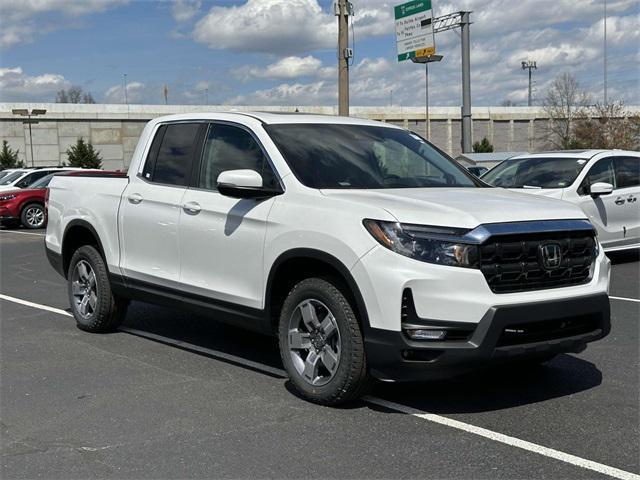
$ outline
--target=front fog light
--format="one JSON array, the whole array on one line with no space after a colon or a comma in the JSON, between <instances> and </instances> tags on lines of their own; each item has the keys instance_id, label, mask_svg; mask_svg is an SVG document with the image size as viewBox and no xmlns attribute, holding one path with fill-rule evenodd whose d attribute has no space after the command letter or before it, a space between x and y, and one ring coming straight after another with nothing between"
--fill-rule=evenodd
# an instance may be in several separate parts
<instances>
[{"instance_id":1,"label":"front fog light","mask_svg":"<svg viewBox=\"0 0 640 480\"><path fill-rule=\"evenodd\" d=\"M408 337L413 340L428 340L432 341L443 340L446 336L446 330L424 329L407 329L405 331Z\"/></svg>"}]
</instances>

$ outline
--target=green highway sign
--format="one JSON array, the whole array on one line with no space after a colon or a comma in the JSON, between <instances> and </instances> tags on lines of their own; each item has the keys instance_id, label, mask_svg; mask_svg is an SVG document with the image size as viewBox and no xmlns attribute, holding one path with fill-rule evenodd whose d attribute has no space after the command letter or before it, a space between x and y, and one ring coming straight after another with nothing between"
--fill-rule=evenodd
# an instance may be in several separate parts
<instances>
[{"instance_id":1,"label":"green highway sign","mask_svg":"<svg viewBox=\"0 0 640 480\"><path fill-rule=\"evenodd\" d=\"M431 0L413 0L408 2L394 7L398 61L404 61L414 57L428 56L435 54L435 41L433 29L433 14Z\"/></svg>"}]
</instances>

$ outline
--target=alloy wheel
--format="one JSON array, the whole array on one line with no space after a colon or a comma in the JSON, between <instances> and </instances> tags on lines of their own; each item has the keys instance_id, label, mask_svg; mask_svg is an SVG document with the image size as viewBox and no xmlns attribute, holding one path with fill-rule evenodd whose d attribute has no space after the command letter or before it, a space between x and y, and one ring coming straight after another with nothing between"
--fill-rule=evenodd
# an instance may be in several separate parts
<instances>
[{"instance_id":1,"label":"alloy wheel","mask_svg":"<svg viewBox=\"0 0 640 480\"><path fill-rule=\"evenodd\" d=\"M84 260L80 260L76 265L73 273L72 282L72 294L77 312L85 319L91 316L95 312L97 305L97 286L95 273L89 263Z\"/></svg>"},{"instance_id":2,"label":"alloy wheel","mask_svg":"<svg viewBox=\"0 0 640 480\"><path fill-rule=\"evenodd\" d=\"M322 386L327 384L335 375L339 366L341 351L340 335L337 323L333 314L325 304L315 299L308 299L298 304L290 318L287 340L288 349L294 367L299 375L308 383L315 386Z\"/></svg>"},{"instance_id":3,"label":"alloy wheel","mask_svg":"<svg viewBox=\"0 0 640 480\"><path fill-rule=\"evenodd\" d=\"M28 225L34 228L40 228L44 223L44 211L39 207L34 206L28 208L25 214L26 222L27 220Z\"/></svg>"}]
</instances>

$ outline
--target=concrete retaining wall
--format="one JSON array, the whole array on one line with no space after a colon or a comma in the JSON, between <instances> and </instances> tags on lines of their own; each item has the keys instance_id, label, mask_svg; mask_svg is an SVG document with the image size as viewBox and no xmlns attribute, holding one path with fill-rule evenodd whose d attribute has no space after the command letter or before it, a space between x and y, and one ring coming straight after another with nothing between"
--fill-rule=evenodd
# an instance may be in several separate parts
<instances>
[{"instance_id":1,"label":"concrete retaining wall","mask_svg":"<svg viewBox=\"0 0 640 480\"><path fill-rule=\"evenodd\" d=\"M46 109L48 113L38 118L39 123L32 125L34 165L54 165L66 161L66 149L80 137L91 142L100 153L104 169L127 169L139 136L146 122L159 116L178 113L217 111L293 111L295 107L250 107L171 105L47 104L22 104L0 103L0 140L7 140L12 148L19 149L21 159L31 166L32 162L30 150L28 125L23 125L22 118L12 114L12 108ZM540 107L477 107L472 109L473 127L473 141L481 140L485 135L494 146L495 151L538 151L550 148L546 136L547 118ZM430 109L430 121L431 141L454 156L461 154L460 108L434 107ZM351 107L351 115L394 123L425 135L425 108L413 107ZM335 115L338 108L330 107L299 107L301 112ZM640 113L640 107L628 107L629 111Z\"/></svg>"}]
</instances>

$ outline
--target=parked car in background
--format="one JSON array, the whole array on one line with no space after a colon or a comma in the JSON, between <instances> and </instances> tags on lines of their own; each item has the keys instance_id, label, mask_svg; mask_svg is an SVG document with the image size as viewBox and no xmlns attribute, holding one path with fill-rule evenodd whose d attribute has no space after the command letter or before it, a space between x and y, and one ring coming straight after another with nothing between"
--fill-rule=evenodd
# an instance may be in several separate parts
<instances>
[{"instance_id":1,"label":"parked car in background","mask_svg":"<svg viewBox=\"0 0 640 480\"><path fill-rule=\"evenodd\" d=\"M21 224L26 228L31 229L43 228L46 224L46 215L45 208L47 188L49 183L54 176L61 175L86 176L120 176L124 173L95 170L73 169L75 170L50 173L25 188L11 190L0 192L0 224L7 226L17 226Z\"/></svg>"},{"instance_id":2,"label":"parked car in background","mask_svg":"<svg viewBox=\"0 0 640 480\"><path fill-rule=\"evenodd\" d=\"M0 171L0 179L4 178L8 175L18 170L27 170L25 169L7 169Z\"/></svg>"},{"instance_id":3,"label":"parked car in background","mask_svg":"<svg viewBox=\"0 0 640 480\"><path fill-rule=\"evenodd\" d=\"M25 188L47 175L55 172L81 170L82 169L71 167L39 167L37 168L28 168L17 170L0 179L0 192L11 190L18 188Z\"/></svg>"},{"instance_id":4,"label":"parked car in background","mask_svg":"<svg viewBox=\"0 0 640 480\"><path fill-rule=\"evenodd\" d=\"M481 166L468 166L470 167L466 167L469 172L478 177L480 177L489 170L487 167Z\"/></svg>"},{"instance_id":5,"label":"parked car in background","mask_svg":"<svg viewBox=\"0 0 640 480\"><path fill-rule=\"evenodd\" d=\"M523 155L507 160L493 168L482 177L483 181L498 187L513 189L532 194L562 199L580 206L597 230L600 243L606 251L614 251L640 248L640 163L640 152L617 150L586 150L582 151L563 151Z\"/></svg>"}]
</instances>

